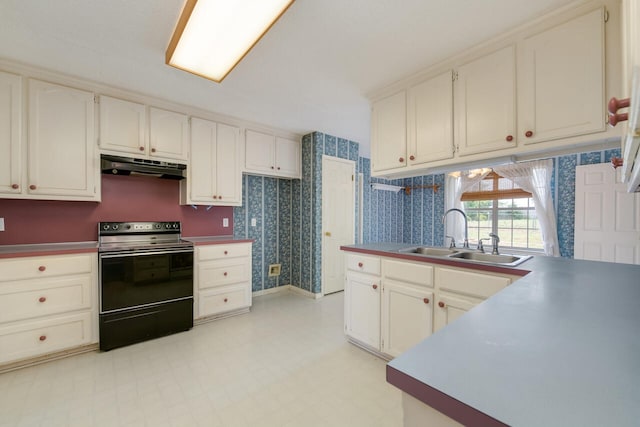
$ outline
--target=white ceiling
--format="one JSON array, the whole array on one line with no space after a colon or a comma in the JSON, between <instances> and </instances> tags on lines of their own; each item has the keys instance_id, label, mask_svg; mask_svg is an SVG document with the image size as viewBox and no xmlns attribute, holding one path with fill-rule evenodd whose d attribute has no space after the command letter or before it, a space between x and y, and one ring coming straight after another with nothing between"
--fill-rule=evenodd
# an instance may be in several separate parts
<instances>
[{"instance_id":1,"label":"white ceiling","mask_svg":"<svg viewBox=\"0 0 640 427\"><path fill-rule=\"evenodd\" d=\"M164 65L165 50L185 0L0 0L0 57L14 60L259 123L302 134L316 130L360 142L362 155L369 155L370 109L366 94L551 10L572 1L565 0L298 0L220 85Z\"/></svg>"}]
</instances>

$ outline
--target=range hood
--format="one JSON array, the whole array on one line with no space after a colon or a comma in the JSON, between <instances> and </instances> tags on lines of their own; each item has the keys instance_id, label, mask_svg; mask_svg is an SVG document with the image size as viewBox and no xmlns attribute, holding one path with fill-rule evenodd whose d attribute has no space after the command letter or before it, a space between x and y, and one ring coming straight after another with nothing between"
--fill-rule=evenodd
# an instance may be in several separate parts
<instances>
[{"instance_id":1,"label":"range hood","mask_svg":"<svg viewBox=\"0 0 640 427\"><path fill-rule=\"evenodd\" d=\"M126 175L135 175L168 179L180 180L185 178L184 173L187 165L153 160L132 158L123 157L108 155L101 155L101 169L103 174Z\"/></svg>"}]
</instances>

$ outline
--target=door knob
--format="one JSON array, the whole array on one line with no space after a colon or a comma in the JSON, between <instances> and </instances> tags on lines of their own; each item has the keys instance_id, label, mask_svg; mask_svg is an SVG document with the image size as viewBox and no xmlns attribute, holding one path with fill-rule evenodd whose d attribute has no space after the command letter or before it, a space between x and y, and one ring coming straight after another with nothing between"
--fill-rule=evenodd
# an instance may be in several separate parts
<instances>
[{"instance_id":1,"label":"door knob","mask_svg":"<svg viewBox=\"0 0 640 427\"><path fill-rule=\"evenodd\" d=\"M325 236L330 237L331 237L331 232L327 232L329 231L325 232Z\"/></svg>"}]
</instances>

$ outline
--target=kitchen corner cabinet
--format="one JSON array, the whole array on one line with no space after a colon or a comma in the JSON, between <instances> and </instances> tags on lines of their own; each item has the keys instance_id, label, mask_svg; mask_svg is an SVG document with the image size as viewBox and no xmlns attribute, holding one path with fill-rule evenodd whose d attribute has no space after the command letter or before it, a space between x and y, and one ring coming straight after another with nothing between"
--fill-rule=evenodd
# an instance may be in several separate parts
<instances>
[{"instance_id":1,"label":"kitchen corner cabinet","mask_svg":"<svg viewBox=\"0 0 640 427\"><path fill-rule=\"evenodd\" d=\"M224 124L196 118L191 118L191 158L187 179L181 182L181 204L207 205L242 206L242 175L240 163L241 149L239 128Z\"/></svg>"},{"instance_id":2,"label":"kitchen corner cabinet","mask_svg":"<svg viewBox=\"0 0 640 427\"><path fill-rule=\"evenodd\" d=\"M527 144L532 144L572 136L592 133L605 130L605 45L605 27L604 8L601 7L562 24L525 38L522 43L518 85L518 139Z\"/></svg>"},{"instance_id":3,"label":"kitchen corner cabinet","mask_svg":"<svg viewBox=\"0 0 640 427\"><path fill-rule=\"evenodd\" d=\"M245 172L250 173L287 178L301 178L301 151L300 142L257 131L247 129L245 135Z\"/></svg>"},{"instance_id":4,"label":"kitchen corner cabinet","mask_svg":"<svg viewBox=\"0 0 640 427\"><path fill-rule=\"evenodd\" d=\"M148 107L148 115L146 105L102 95L100 99L100 132L99 143L101 151L116 155L127 155L139 158L144 158L185 163L189 157L189 124L187 115L153 107Z\"/></svg>"},{"instance_id":5,"label":"kitchen corner cabinet","mask_svg":"<svg viewBox=\"0 0 640 427\"><path fill-rule=\"evenodd\" d=\"M499 150L515 147L516 143L516 100L515 45L510 45L501 49L459 66L456 72L455 111L455 138L458 152L460 156Z\"/></svg>"},{"instance_id":6,"label":"kitchen corner cabinet","mask_svg":"<svg viewBox=\"0 0 640 427\"><path fill-rule=\"evenodd\" d=\"M69 351L98 341L96 321L97 258L96 254L73 254L7 259L0 260L0 364L10 363L61 351Z\"/></svg>"},{"instance_id":7,"label":"kitchen corner cabinet","mask_svg":"<svg viewBox=\"0 0 640 427\"><path fill-rule=\"evenodd\" d=\"M8 73L0 72L0 194L22 194L22 171L23 167L22 152L22 80L21 76Z\"/></svg>"},{"instance_id":8,"label":"kitchen corner cabinet","mask_svg":"<svg viewBox=\"0 0 640 427\"><path fill-rule=\"evenodd\" d=\"M372 106L371 125L372 170L375 172L393 170L407 166L407 126L406 91L399 92L374 102Z\"/></svg>"},{"instance_id":9,"label":"kitchen corner cabinet","mask_svg":"<svg viewBox=\"0 0 640 427\"><path fill-rule=\"evenodd\" d=\"M195 284L194 295L196 308L194 314L196 318L215 318L247 312L252 304L252 291L251 278L252 264L251 259L252 243L217 244L196 246L195 252Z\"/></svg>"}]
</instances>

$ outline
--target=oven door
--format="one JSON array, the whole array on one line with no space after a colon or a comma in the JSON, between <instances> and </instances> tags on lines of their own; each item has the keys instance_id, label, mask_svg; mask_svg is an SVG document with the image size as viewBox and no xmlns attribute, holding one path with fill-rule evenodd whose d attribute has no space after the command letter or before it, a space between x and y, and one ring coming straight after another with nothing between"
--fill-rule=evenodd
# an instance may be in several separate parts
<instances>
[{"instance_id":1,"label":"oven door","mask_svg":"<svg viewBox=\"0 0 640 427\"><path fill-rule=\"evenodd\" d=\"M100 262L100 313L109 313L139 307L144 307L163 302L175 301L193 297L193 248L183 249L152 251L146 252L142 251L118 253L103 253L99 254Z\"/></svg>"}]
</instances>

